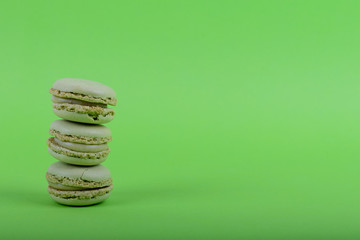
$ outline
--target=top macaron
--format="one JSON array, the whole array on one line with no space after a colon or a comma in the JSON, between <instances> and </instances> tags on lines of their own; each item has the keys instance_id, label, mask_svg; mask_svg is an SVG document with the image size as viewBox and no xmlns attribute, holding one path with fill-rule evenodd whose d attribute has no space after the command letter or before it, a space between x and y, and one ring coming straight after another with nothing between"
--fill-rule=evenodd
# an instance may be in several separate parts
<instances>
[{"instance_id":1,"label":"top macaron","mask_svg":"<svg viewBox=\"0 0 360 240\"><path fill-rule=\"evenodd\" d=\"M113 118L115 113L113 109L107 107L107 105L115 106L117 102L116 95L113 89L105 85L98 82L88 80L71 78L64 78L56 81L53 86L49 91L52 95L53 111L57 116L67 120L91 124L102 124L110 122Z\"/></svg>"}]
</instances>

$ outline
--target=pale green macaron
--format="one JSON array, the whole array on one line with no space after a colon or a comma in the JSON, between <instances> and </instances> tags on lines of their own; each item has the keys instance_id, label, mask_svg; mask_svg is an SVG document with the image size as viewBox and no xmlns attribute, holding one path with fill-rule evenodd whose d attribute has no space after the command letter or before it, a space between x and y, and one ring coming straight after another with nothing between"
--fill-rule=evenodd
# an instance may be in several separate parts
<instances>
[{"instance_id":1,"label":"pale green macaron","mask_svg":"<svg viewBox=\"0 0 360 240\"><path fill-rule=\"evenodd\" d=\"M98 82L82 79L70 78L58 79L49 91L52 95L53 111L56 115L64 119L72 121L93 124L104 124L110 122L113 118L115 113L113 109L107 107L107 105L111 105L115 106L117 102L116 95L113 89L105 85Z\"/></svg>"},{"instance_id":2,"label":"pale green macaron","mask_svg":"<svg viewBox=\"0 0 360 240\"><path fill-rule=\"evenodd\" d=\"M81 206L92 205L103 201L108 198L113 187L112 180L109 170L105 166L101 165L87 167L70 165L62 162L56 162L50 166L46 174L46 178L49 184L48 191L52 199L61 204L75 206Z\"/></svg>"},{"instance_id":3,"label":"pale green macaron","mask_svg":"<svg viewBox=\"0 0 360 240\"><path fill-rule=\"evenodd\" d=\"M64 120L56 120L51 124L49 132L54 137L50 137L47 141L48 151L51 155L60 161L70 164L85 166L90 166L100 164L106 160L110 151L107 143L112 140L110 129L102 125L83 124Z\"/></svg>"}]
</instances>

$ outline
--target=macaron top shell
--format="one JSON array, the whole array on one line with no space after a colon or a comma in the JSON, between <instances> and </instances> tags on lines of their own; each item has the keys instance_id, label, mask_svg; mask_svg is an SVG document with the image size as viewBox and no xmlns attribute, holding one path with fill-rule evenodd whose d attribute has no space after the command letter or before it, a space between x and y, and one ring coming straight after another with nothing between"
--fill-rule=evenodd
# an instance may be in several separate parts
<instances>
[{"instance_id":1,"label":"macaron top shell","mask_svg":"<svg viewBox=\"0 0 360 240\"><path fill-rule=\"evenodd\" d=\"M117 100L116 99L116 95L113 89L99 82L82 79L72 78L64 78L58 80L54 82L51 93L60 97L71 98L83 100L86 95L88 101L94 102L105 103L112 105L116 105ZM61 92L56 94L56 90ZM60 93L70 93L68 94L62 94ZM93 97L93 99L90 98Z\"/></svg>"},{"instance_id":2,"label":"macaron top shell","mask_svg":"<svg viewBox=\"0 0 360 240\"><path fill-rule=\"evenodd\" d=\"M83 137L97 137L102 138L107 137L111 137L111 130L105 126L101 125L91 125L63 120L63 119L53 121L50 127L50 130L54 130L62 134Z\"/></svg>"},{"instance_id":3,"label":"macaron top shell","mask_svg":"<svg viewBox=\"0 0 360 240\"><path fill-rule=\"evenodd\" d=\"M61 162L56 162L51 165L50 165L48 169L48 173L59 177L63 177L73 179L80 179L85 181L96 182L101 182L106 181L111 179L111 175L109 170L104 166L103 165L89 166L88 167L84 166L75 166Z\"/></svg>"},{"instance_id":4,"label":"macaron top shell","mask_svg":"<svg viewBox=\"0 0 360 240\"><path fill-rule=\"evenodd\" d=\"M78 93L91 96L100 97L111 97L115 99L116 95L112 88L109 87L99 82L82 79L72 78L64 78L58 80L54 82L53 87L55 89L66 92Z\"/></svg>"}]
</instances>

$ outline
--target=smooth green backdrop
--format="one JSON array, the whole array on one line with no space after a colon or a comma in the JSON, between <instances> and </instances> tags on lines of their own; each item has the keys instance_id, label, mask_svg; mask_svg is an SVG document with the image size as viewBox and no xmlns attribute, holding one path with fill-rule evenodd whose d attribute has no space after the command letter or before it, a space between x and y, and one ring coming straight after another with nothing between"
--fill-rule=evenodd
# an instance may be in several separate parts
<instances>
[{"instance_id":1,"label":"smooth green backdrop","mask_svg":"<svg viewBox=\"0 0 360 240\"><path fill-rule=\"evenodd\" d=\"M0 98L1 102L0 239L113 239L136 240L242 239L251 240L342 239L360 239L360 1L139 1L76 1L30 1L0 0ZM102 82L114 88L119 100L114 121L107 125L113 130L112 152L105 164L112 172L115 188L111 197L103 204L82 208L65 207L52 202L46 191L45 171L54 160L46 151L49 123L58 118L52 113L49 89L54 81L65 77L83 78Z\"/></svg>"}]
</instances>

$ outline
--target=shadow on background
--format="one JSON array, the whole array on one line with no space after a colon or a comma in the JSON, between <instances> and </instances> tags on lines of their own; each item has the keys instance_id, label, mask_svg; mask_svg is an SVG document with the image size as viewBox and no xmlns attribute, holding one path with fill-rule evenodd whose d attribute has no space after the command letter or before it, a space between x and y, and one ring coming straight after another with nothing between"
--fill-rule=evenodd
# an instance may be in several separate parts
<instances>
[{"instance_id":1,"label":"shadow on background","mask_svg":"<svg viewBox=\"0 0 360 240\"><path fill-rule=\"evenodd\" d=\"M146 186L142 187L136 186L138 187L124 189L120 188L118 189L114 189L109 199L101 205L108 206L120 205L147 204L162 202L167 201L167 202L176 200L177 201L195 197L203 193L199 187L191 186Z\"/></svg>"},{"instance_id":2,"label":"shadow on background","mask_svg":"<svg viewBox=\"0 0 360 240\"><path fill-rule=\"evenodd\" d=\"M108 200L102 203L97 204L92 206L98 206L109 207L122 205L145 204L149 204L161 202L167 202L175 200L177 201L195 197L201 193L200 188L193 186L137 186L133 188L130 187L126 188L115 188L112 192ZM51 199L46 190L42 191L34 191L17 188L2 188L1 191L0 203L8 205L25 206L33 205L51 207L61 207L66 206L57 203Z\"/></svg>"},{"instance_id":3,"label":"shadow on background","mask_svg":"<svg viewBox=\"0 0 360 240\"><path fill-rule=\"evenodd\" d=\"M24 205L28 206L29 204L33 205L50 206L54 206L55 204L50 198L45 189L45 191L33 191L24 189L14 188L4 188L6 189L1 189L1 194L0 201L3 205L5 203L11 205L15 205L19 206Z\"/></svg>"}]
</instances>

